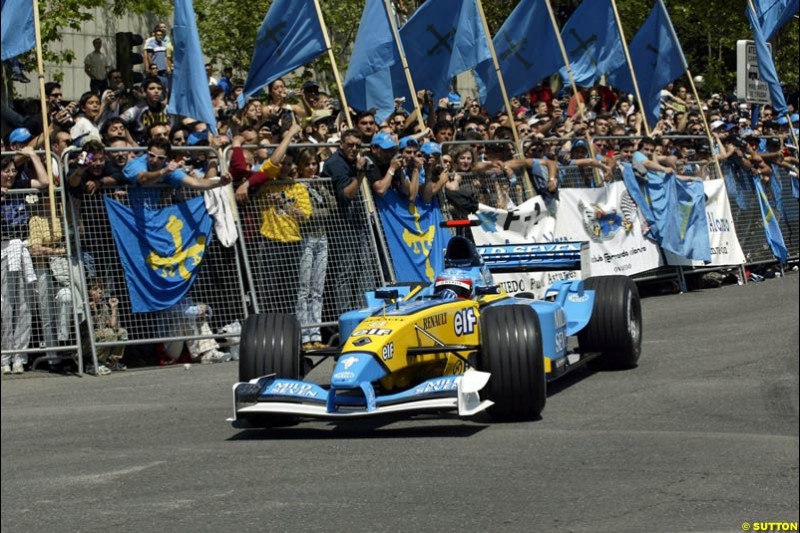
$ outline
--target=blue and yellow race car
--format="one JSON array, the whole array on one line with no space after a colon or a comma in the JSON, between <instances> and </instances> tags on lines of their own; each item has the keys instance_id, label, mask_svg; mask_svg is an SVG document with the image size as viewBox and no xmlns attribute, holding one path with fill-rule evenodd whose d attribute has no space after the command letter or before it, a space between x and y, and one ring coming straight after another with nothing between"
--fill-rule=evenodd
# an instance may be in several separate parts
<instances>
[{"instance_id":1,"label":"blue and yellow race car","mask_svg":"<svg viewBox=\"0 0 800 533\"><path fill-rule=\"evenodd\" d=\"M642 335L641 305L636 285L626 276L605 276L553 282L542 300L534 299L532 294L507 295L493 280L492 272L547 271L577 270L588 263L588 244L573 242L479 247L463 236L453 236L445 251L445 268L427 288L389 287L367 293L367 308L344 313L339 320L339 345L302 353L300 339L301 328L294 314L259 314L248 317L243 327L240 347L239 382L233 386L234 416L230 421L237 427L267 427L292 423L300 418L342 419L402 413L454 411L463 418L486 410L494 419L537 419L545 406L547 383L590 361L612 369L636 367L640 355ZM327 385L303 380L309 359L319 361L332 357L336 362ZM578 336L578 349L569 350L568 337Z\"/></svg>"}]
</instances>

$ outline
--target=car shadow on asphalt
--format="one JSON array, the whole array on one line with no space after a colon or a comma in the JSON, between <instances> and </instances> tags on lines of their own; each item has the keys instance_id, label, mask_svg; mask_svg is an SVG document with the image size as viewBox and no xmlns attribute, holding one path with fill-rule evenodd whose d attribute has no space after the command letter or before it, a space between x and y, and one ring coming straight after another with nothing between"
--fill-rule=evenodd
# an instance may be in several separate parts
<instances>
[{"instance_id":1,"label":"car shadow on asphalt","mask_svg":"<svg viewBox=\"0 0 800 533\"><path fill-rule=\"evenodd\" d=\"M401 419L367 421L363 420L340 422L301 422L293 426L272 428L244 429L231 437L228 441L271 440L375 439L416 438L465 438L470 437L489 427L488 423L460 420L456 417L445 417L453 423L430 424L431 417L406 417ZM396 423L403 423L398 427L390 427ZM409 425L418 422L420 425Z\"/></svg>"}]
</instances>

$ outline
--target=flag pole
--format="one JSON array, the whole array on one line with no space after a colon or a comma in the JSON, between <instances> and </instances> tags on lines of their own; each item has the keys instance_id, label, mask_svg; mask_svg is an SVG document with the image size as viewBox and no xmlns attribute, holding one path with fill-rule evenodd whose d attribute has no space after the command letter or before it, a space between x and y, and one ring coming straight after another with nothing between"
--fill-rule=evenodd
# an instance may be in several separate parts
<instances>
[{"instance_id":1,"label":"flag pole","mask_svg":"<svg viewBox=\"0 0 800 533\"><path fill-rule=\"evenodd\" d=\"M49 182L48 191L51 223L53 232L55 232L57 227L57 222L55 196L55 181L53 173L49 128L45 90L44 72L40 25L38 5L38 0L33 0L33 8L38 78L40 95L40 103L42 118L43 137L45 152L45 165Z\"/></svg>"},{"instance_id":2,"label":"flag pole","mask_svg":"<svg viewBox=\"0 0 800 533\"><path fill-rule=\"evenodd\" d=\"M789 131L795 146L798 147L798 139L794 132L794 128L792 124L791 117L788 107L787 108L785 115L789 127ZM755 20L758 24L758 11L756 10L752 0L748 0L748 8L751 9ZM774 57L772 60L774 61Z\"/></svg>"},{"instance_id":3,"label":"flag pole","mask_svg":"<svg viewBox=\"0 0 800 533\"><path fill-rule=\"evenodd\" d=\"M651 131L647 120L647 116L645 112L645 106L641 96L636 75L634 69L628 46L626 40L615 0L611 0L611 4L614 12L615 18L619 32L622 45L632 80L637 99L639 103L643 118L643 123L647 137L651 137Z\"/></svg>"},{"instance_id":4,"label":"flag pole","mask_svg":"<svg viewBox=\"0 0 800 533\"><path fill-rule=\"evenodd\" d=\"M702 108L702 104L695 83L687 62L684 56L680 42L674 28L666 6L662 0L657 0L659 6L668 22L672 38L679 51L683 66L689 81L695 99L699 108L706 135L709 141L712 158L715 164L716 171L719 178L723 177L721 166L718 157L718 153L714 151L715 144L713 136L706 116Z\"/></svg>"},{"instance_id":5,"label":"flag pole","mask_svg":"<svg viewBox=\"0 0 800 533\"><path fill-rule=\"evenodd\" d=\"M401 61L411 95L418 118L419 124L422 132L425 132L426 126L422 114L422 110L419 103L405 54L403 45L399 34L393 9L389 0L384 0L385 11L389 21Z\"/></svg>"},{"instance_id":6,"label":"flag pole","mask_svg":"<svg viewBox=\"0 0 800 533\"><path fill-rule=\"evenodd\" d=\"M550 0L545 0L545 4L548 10L551 21L567 72L580 117L582 121L586 120L582 102L575 82L570 63L561 35L560 31ZM587 127L585 135L591 157L593 160L595 157L595 152L592 138ZM592 169L596 184L600 185L602 181L598 176L598 169L594 168Z\"/></svg>"},{"instance_id":7,"label":"flag pole","mask_svg":"<svg viewBox=\"0 0 800 533\"><path fill-rule=\"evenodd\" d=\"M515 119L510 103L502 74L496 52L485 15L482 5L481 0L476 0L478 9L492 59L494 68L498 79L500 88L513 136L514 142L516 148L517 158L524 159L524 152L520 137L516 126ZM528 190L533 191L533 187L526 169L524 175L525 181L525 185Z\"/></svg>"},{"instance_id":8,"label":"flag pole","mask_svg":"<svg viewBox=\"0 0 800 533\"><path fill-rule=\"evenodd\" d=\"M318 19L323 35L328 54L332 67L339 94L340 100L347 124L349 129L353 128L352 118L350 115L349 109L343 85L338 69L332 47L327 27L319 4L319 0L314 0L314 5L317 13Z\"/></svg>"}]
</instances>

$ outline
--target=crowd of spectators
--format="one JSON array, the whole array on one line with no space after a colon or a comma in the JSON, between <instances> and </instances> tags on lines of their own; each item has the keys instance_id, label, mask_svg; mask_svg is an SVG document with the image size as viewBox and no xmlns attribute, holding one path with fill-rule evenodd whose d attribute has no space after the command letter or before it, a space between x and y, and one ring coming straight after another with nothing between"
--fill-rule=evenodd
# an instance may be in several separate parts
<instances>
[{"instance_id":1,"label":"crowd of spectators","mask_svg":"<svg viewBox=\"0 0 800 533\"><path fill-rule=\"evenodd\" d=\"M595 187L616 178L615 168L631 160L643 137L654 168L695 179L715 178L714 157L724 164L735 164L768 180L775 164L797 174L797 152L788 131L797 126L796 102L790 102L790 115L777 117L770 106L762 106L755 121L752 107L732 96L712 95L699 102L682 84L663 89L660 122L648 133L633 97L603 86L553 92L546 82L510 99L511 112L488 113L476 98L452 93L437 99L423 88L416 95L422 116L404 109L401 98L390 115L379 122L375 110L342 109L341 101L314 81L299 82L296 90L280 78L239 108L237 102L244 83L225 67L218 78L207 64L210 95L217 119L215 136L206 123L167 113L173 53L166 24L160 23L145 44L145 82L126 88L121 74L100 54L101 40L84 63L90 87L76 102L65 102L58 82L44 84L49 127L43 132L41 116L20 114L4 103L3 122L10 134L1 147L16 154L2 159L3 201L3 372L22 372L27 356L12 352L28 347L32 308L37 307L45 338L63 340L63 328L45 259L65 255L62 231L38 221L36 243L30 250L42 289L53 301L35 304L25 290L24 270L7 275L13 242L32 238L35 209L18 197L6 195L8 189L47 188L51 180L39 155L47 135L54 155L59 158L70 145L76 147L64 184L79 212L81 200L102 188L128 186L127 199L131 205L154 205L164 200L164 192L153 185L207 190L233 182L236 200L243 207L258 198L260 249L264 270L300 272L301 290L291 296L281 278L262 271L270 283L261 308L296 313L309 324L320 320L330 245L337 305L343 310L356 306L359 294L370 287L368 254L353 250L352 243L369 246L369 223L354 201L365 188L377 199L391 189L411 201L433 202L443 195L453 217L476 211L478 202L509 210L523 200L521 171L527 171L534 191L548 199L556 198L570 168L581 186ZM92 307L104 339L126 334L111 300L102 300L102 280L91 280ZM348 234L327 234L324 219L339 215L349 226ZM224 173L214 154L232 146L231 174ZM124 369L119 353L103 352L103 368ZM320 347L320 330L309 328L302 333L305 347ZM312 183L319 175L331 179L330 188ZM190 146L217 149L207 153L186 150Z\"/></svg>"}]
</instances>

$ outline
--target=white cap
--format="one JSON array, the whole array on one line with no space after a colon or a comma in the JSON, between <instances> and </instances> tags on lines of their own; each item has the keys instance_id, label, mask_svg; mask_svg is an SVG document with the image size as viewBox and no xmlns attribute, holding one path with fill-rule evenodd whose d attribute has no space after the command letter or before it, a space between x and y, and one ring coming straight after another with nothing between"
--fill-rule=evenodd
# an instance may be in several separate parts
<instances>
[{"instance_id":1,"label":"white cap","mask_svg":"<svg viewBox=\"0 0 800 533\"><path fill-rule=\"evenodd\" d=\"M726 123L721 120L715 120L717 121L713 121L710 125L711 130L715 130L725 125L725 124Z\"/></svg>"}]
</instances>

